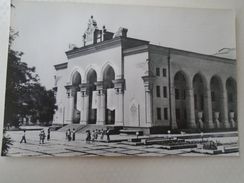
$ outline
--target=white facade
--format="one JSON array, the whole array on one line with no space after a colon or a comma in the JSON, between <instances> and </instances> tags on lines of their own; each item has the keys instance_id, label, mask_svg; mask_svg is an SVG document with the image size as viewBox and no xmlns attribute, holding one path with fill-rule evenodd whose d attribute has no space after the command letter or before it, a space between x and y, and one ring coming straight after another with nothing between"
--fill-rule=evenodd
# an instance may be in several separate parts
<instances>
[{"instance_id":1,"label":"white facade","mask_svg":"<svg viewBox=\"0 0 244 183\"><path fill-rule=\"evenodd\" d=\"M126 36L127 29L120 29L121 33L117 37L109 36L105 38L106 32L100 31L100 40L96 39L97 35L94 31L94 42L81 48L75 48L66 52L68 60L66 63L55 65L56 73L57 104L58 108L54 117L54 124L62 124L79 123L84 125L89 124L124 126L143 127L159 127L184 129L195 128L232 128L237 126L236 71L236 62L235 60L206 55L153 45L146 41L129 38Z\"/></svg>"}]
</instances>

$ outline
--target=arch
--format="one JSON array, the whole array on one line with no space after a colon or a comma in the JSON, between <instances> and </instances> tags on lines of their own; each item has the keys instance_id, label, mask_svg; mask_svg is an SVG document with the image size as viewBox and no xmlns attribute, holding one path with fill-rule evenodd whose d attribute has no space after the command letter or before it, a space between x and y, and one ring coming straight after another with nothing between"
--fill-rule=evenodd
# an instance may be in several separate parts
<instances>
[{"instance_id":1,"label":"arch","mask_svg":"<svg viewBox=\"0 0 244 183\"><path fill-rule=\"evenodd\" d=\"M175 106L176 122L179 129L183 129L187 128L187 124L188 116L189 112L187 112L186 93L187 88L189 85L187 86L187 81L186 74L182 71L178 71L174 76L174 80L175 98Z\"/></svg>"},{"instance_id":2,"label":"arch","mask_svg":"<svg viewBox=\"0 0 244 183\"><path fill-rule=\"evenodd\" d=\"M206 103L205 97L207 89L207 81L203 74L201 73L196 73L193 78L193 82L192 80L193 85L194 101L194 108L196 119L196 123L198 127L203 128L204 124L203 123L205 119L206 116L204 115L208 112L207 111L205 103Z\"/></svg>"},{"instance_id":3,"label":"arch","mask_svg":"<svg viewBox=\"0 0 244 183\"><path fill-rule=\"evenodd\" d=\"M97 119L97 109L92 109L93 92L94 91L96 90L96 86L95 84L97 81L97 75L96 71L92 68L87 72L86 78L87 76L87 82L89 85L87 92L88 96L88 124L95 124Z\"/></svg>"},{"instance_id":4,"label":"arch","mask_svg":"<svg viewBox=\"0 0 244 183\"><path fill-rule=\"evenodd\" d=\"M231 115L234 115L233 118L236 122L237 120L237 87L235 79L233 77L229 77L228 79L227 77L226 84L227 100L228 110L228 114L229 118L232 118Z\"/></svg>"},{"instance_id":5,"label":"arch","mask_svg":"<svg viewBox=\"0 0 244 183\"><path fill-rule=\"evenodd\" d=\"M71 70L70 71L68 74L67 84L68 82L68 84L72 84L73 75L77 72L80 74L81 78L81 81L83 77L84 79L84 73L82 69L79 67L77 66L75 67Z\"/></svg>"},{"instance_id":6,"label":"arch","mask_svg":"<svg viewBox=\"0 0 244 183\"><path fill-rule=\"evenodd\" d=\"M175 81L175 77L177 74L181 74L185 79L186 83L186 87L189 88L190 88L191 84L191 79L189 74L186 74L188 73L184 70L182 69L177 71L176 71L174 75L174 79Z\"/></svg>"},{"instance_id":7,"label":"arch","mask_svg":"<svg viewBox=\"0 0 244 183\"><path fill-rule=\"evenodd\" d=\"M110 62L106 62L102 67L100 71L100 75L99 76L102 80L103 78L103 76L108 67L112 67L114 71L115 75L115 77L116 79L120 77L120 71L118 67L114 64Z\"/></svg>"},{"instance_id":8,"label":"arch","mask_svg":"<svg viewBox=\"0 0 244 183\"><path fill-rule=\"evenodd\" d=\"M79 72L77 71L75 71L72 76L72 78L71 82L72 86L79 86L80 83L81 85L81 76Z\"/></svg>"},{"instance_id":9,"label":"arch","mask_svg":"<svg viewBox=\"0 0 244 183\"><path fill-rule=\"evenodd\" d=\"M104 69L103 74L103 78L102 76L103 80L105 89L106 88L113 88L114 86L113 82L111 81L115 80L115 72L113 68L114 67L112 67L109 65L107 65Z\"/></svg>"},{"instance_id":10,"label":"arch","mask_svg":"<svg viewBox=\"0 0 244 183\"><path fill-rule=\"evenodd\" d=\"M224 117L224 111L223 104L224 106L223 95L223 84L221 79L220 76L216 75L213 75L210 80L210 88L211 94L212 114L212 118L216 128L220 127L220 122L223 121Z\"/></svg>"},{"instance_id":11,"label":"arch","mask_svg":"<svg viewBox=\"0 0 244 183\"><path fill-rule=\"evenodd\" d=\"M96 72L97 77L99 77L97 74L98 72L99 74L99 67L97 65L93 64L91 66L90 64L87 68L86 66L84 77L84 78L83 82L86 83L88 82L88 75L90 71L91 73L91 69L92 70Z\"/></svg>"}]
</instances>

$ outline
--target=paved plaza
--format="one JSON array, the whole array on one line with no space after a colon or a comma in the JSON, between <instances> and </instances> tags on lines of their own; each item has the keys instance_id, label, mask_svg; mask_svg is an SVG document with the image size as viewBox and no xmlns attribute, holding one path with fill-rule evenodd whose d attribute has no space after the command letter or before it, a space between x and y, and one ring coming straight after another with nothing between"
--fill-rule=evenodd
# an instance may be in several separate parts
<instances>
[{"instance_id":1,"label":"paved plaza","mask_svg":"<svg viewBox=\"0 0 244 183\"><path fill-rule=\"evenodd\" d=\"M7 135L11 137L13 141L13 145L11 147L9 151L8 156L15 157L20 157L24 156L33 157L46 157L61 156L59 157L76 156L86 157L95 156L161 156L169 156L173 155L186 156L208 156L208 155L196 153L193 153L191 148L185 149L170 150L162 149L161 145L142 145L138 146L125 144L121 142L94 142L87 144L85 141L86 134L76 133L76 141L67 141L65 137L65 133L63 132L52 131L50 141L45 141L45 144L39 144L39 131L26 131L26 137L27 143L19 143L23 132L21 131L8 131ZM237 142L238 137L217 137L214 139L223 142ZM115 139L130 138L134 136L111 135L111 140ZM239 153L229 153L227 154L216 155L218 156L235 156Z\"/></svg>"}]
</instances>

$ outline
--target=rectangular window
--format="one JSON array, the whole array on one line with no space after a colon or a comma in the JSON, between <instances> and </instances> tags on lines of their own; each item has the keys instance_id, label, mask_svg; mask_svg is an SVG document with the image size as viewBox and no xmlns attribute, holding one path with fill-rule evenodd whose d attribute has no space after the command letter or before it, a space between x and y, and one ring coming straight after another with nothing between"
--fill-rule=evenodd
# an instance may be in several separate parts
<instances>
[{"instance_id":1,"label":"rectangular window","mask_svg":"<svg viewBox=\"0 0 244 183\"><path fill-rule=\"evenodd\" d=\"M229 102L233 102L233 97L232 93L228 93L228 100Z\"/></svg>"},{"instance_id":2,"label":"rectangular window","mask_svg":"<svg viewBox=\"0 0 244 183\"><path fill-rule=\"evenodd\" d=\"M160 86L157 85L156 88L156 96L159 97L160 97Z\"/></svg>"},{"instance_id":3,"label":"rectangular window","mask_svg":"<svg viewBox=\"0 0 244 183\"><path fill-rule=\"evenodd\" d=\"M213 90L211 93L211 98L214 103L215 101L215 92Z\"/></svg>"},{"instance_id":4,"label":"rectangular window","mask_svg":"<svg viewBox=\"0 0 244 183\"><path fill-rule=\"evenodd\" d=\"M161 120L161 108L157 108L157 120Z\"/></svg>"},{"instance_id":5,"label":"rectangular window","mask_svg":"<svg viewBox=\"0 0 244 183\"><path fill-rule=\"evenodd\" d=\"M201 102L200 107L201 105L201 110L204 110L204 97L205 96L201 95Z\"/></svg>"},{"instance_id":6,"label":"rectangular window","mask_svg":"<svg viewBox=\"0 0 244 183\"><path fill-rule=\"evenodd\" d=\"M183 92L182 95L182 99L185 100L186 98L186 90L181 91Z\"/></svg>"},{"instance_id":7,"label":"rectangular window","mask_svg":"<svg viewBox=\"0 0 244 183\"><path fill-rule=\"evenodd\" d=\"M180 109L178 108L176 108L176 120L180 120Z\"/></svg>"},{"instance_id":8,"label":"rectangular window","mask_svg":"<svg viewBox=\"0 0 244 183\"><path fill-rule=\"evenodd\" d=\"M160 68L156 68L156 76L160 76Z\"/></svg>"},{"instance_id":9,"label":"rectangular window","mask_svg":"<svg viewBox=\"0 0 244 183\"><path fill-rule=\"evenodd\" d=\"M178 100L179 100L180 96L179 95L179 89L175 89L175 99Z\"/></svg>"},{"instance_id":10,"label":"rectangular window","mask_svg":"<svg viewBox=\"0 0 244 183\"><path fill-rule=\"evenodd\" d=\"M167 98L167 87L165 85L163 88L163 92L164 98Z\"/></svg>"},{"instance_id":11,"label":"rectangular window","mask_svg":"<svg viewBox=\"0 0 244 183\"><path fill-rule=\"evenodd\" d=\"M167 120L168 120L168 108L164 108L164 119Z\"/></svg>"},{"instance_id":12,"label":"rectangular window","mask_svg":"<svg viewBox=\"0 0 244 183\"><path fill-rule=\"evenodd\" d=\"M163 68L163 77L167 77L167 69L165 68Z\"/></svg>"}]
</instances>

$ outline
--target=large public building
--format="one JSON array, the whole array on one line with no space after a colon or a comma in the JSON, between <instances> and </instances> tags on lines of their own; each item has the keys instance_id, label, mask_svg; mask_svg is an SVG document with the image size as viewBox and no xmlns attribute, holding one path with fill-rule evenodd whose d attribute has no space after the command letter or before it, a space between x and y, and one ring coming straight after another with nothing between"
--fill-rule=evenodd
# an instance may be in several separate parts
<instances>
[{"instance_id":1,"label":"large public building","mask_svg":"<svg viewBox=\"0 0 244 183\"><path fill-rule=\"evenodd\" d=\"M72 46L66 53L67 57L67 62L55 65L56 72L55 79L56 100L58 108L54 116L54 124L66 125L67 124L77 124L86 125L90 124L129 127L138 127L152 129L231 129L237 127L237 95L236 72L236 60L209 55L202 54L171 48L150 44L149 41L131 38L127 36L127 29L120 27L116 33L110 32L104 27L99 29L95 20L91 17L88 23L88 27L83 36L83 47Z\"/></svg>"}]
</instances>

